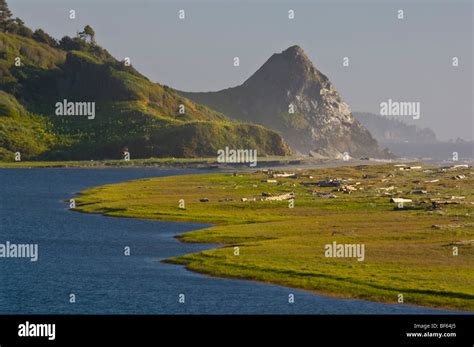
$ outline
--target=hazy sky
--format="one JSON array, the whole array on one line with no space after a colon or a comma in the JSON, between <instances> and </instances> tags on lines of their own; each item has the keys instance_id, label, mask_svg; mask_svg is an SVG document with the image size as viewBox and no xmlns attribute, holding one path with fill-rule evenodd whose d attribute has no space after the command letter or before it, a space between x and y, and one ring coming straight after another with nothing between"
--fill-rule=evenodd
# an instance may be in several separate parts
<instances>
[{"instance_id":1,"label":"hazy sky","mask_svg":"<svg viewBox=\"0 0 474 347\"><path fill-rule=\"evenodd\" d=\"M14 15L20 17L32 28L42 28L56 38L75 34L88 23L95 29L98 43L119 59L128 56L135 67L152 80L184 91L202 91L217 90L241 84L273 54L297 43L304 49L317 68L328 76L353 111L380 112L380 103L388 100L421 102L421 117L415 123L432 128L441 139L461 137L467 139L473 139L473 1L344 1L236 1L78 0L7 0ZM450 64L454 56L459 57L459 65L456 69ZM405 20L397 20L398 9L404 9ZM342 58L350 57L350 67L342 67ZM76 20L69 19L69 9L76 9ZM240 57L240 68L233 67L234 56ZM295 19L288 20L288 9L295 10ZM185 10L185 20L180 20L177 13L181 9Z\"/></svg>"}]
</instances>

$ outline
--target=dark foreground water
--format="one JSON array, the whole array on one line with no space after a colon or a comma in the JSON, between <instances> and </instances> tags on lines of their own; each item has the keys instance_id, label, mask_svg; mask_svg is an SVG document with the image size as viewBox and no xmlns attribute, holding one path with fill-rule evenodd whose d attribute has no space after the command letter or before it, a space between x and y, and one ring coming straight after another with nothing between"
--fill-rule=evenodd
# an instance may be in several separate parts
<instances>
[{"instance_id":1,"label":"dark foreground water","mask_svg":"<svg viewBox=\"0 0 474 347\"><path fill-rule=\"evenodd\" d=\"M0 258L0 314L79 313L96 314L119 313L170 314L289 313L330 314L363 313L440 313L440 311L400 305L392 305L327 297L284 287L237 280L219 279L190 272L180 266L161 263L159 260L214 247L210 245L182 243L173 238L176 234L205 227L201 224L163 222L117 218L71 212L64 200L73 197L75 192L89 187L140 178L188 173L193 171L173 171L146 169L0 169L0 243L37 243L39 247L39 260L33 263L28 259ZM288 304L288 293L295 293L295 304ZM131 247L131 256L125 257L123 252L125 246ZM76 296L76 304L69 303L69 296L73 292ZM185 304L178 303L178 294L185 294Z\"/></svg>"}]
</instances>

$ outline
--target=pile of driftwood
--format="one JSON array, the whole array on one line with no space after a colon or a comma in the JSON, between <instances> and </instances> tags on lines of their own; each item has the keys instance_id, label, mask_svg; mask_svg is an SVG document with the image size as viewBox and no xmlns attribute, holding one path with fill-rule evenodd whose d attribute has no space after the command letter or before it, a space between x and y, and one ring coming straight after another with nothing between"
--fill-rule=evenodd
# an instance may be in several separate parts
<instances>
[{"instance_id":1,"label":"pile of driftwood","mask_svg":"<svg viewBox=\"0 0 474 347\"><path fill-rule=\"evenodd\" d=\"M457 165L442 167L439 169L441 172L452 171L460 169L468 169L469 167L469 165L465 164L459 164L461 165Z\"/></svg>"},{"instance_id":2,"label":"pile of driftwood","mask_svg":"<svg viewBox=\"0 0 474 347\"><path fill-rule=\"evenodd\" d=\"M338 187L342 185L342 179L329 179L329 180L314 182L310 181L306 182L301 182L302 185L307 186L329 187Z\"/></svg>"},{"instance_id":3,"label":"pile of driftwood","mask_svg":"<svg viewBox=\"0 0 474 347\"><path fill-rule=\"evenodd\" d=\"M261 201L280 201L294 199L295 195L294 192L289 192L291 193L287 193L279 195L274 195L267 193L262 193L262 197Z\"/></svg>"},{"instance_id":4,"label":"pile of driftwood","mask_svg":"<svg viewBox=\"0 0 474 347\"><path fill-rule=\"evenodd\" d=\"M298 176L294 173L289 173L283 172L285 173L274 173L270 176L273 178L297 178Z\"/></svg>"},{"instance_id":5,"label":"pile of driftwood","mask_svg":"<svg viewBox=\"0 0 474 347\"><path fill-rule=\"evenodd\" d=\"M357 188L355 186L351 185L343 185L336 191L340 191L347 194L351 194L352 192L357 190Z\"/></svg>"},{"instance_id":6,"label":"pile of driftwood","mask_svg":"<svg viewBox=\"0 0 474 347\"><path fill-rule=\"evenodd\" d=\"M261 201L279 201L290 200L295 198L295 196L294 192L291 192L278 195L274 195L270 193L264 192L262 192L261 195L262 197L258 200ZM257 201L256 197L249 198L245 197L242 197L240 201L245 202Z\"/></svg>"},{"instance_id":7,"label":"pile of driftwood","mask_svg":"<svg viewBox=\"0 0 474 347\"><path fill-rule=\"evenodd\" d=\"M400 171L404 171L419 170L423 168L420 166L408 166L404 164L399 164L394 166L399 168L397 169Z\"/></svg>"},{"instance_id":8,"label":"pile of driftwood","mask_svg":"<svg viewBox=\"0 0 474 347\"><path fill-rule=\"evenodd\" d=\"M466 176L464 175L456 175L451 178L455 180L460 180L465 179Z\"/></svg>"},{"instance_id":9,"label":"pile of driftwood","mask_svg":"<svg viewBox=\"0 0 474 347\"><path fill-rule=\"evenodd\" d=\"M414 201L412 199L400 198L392 198L391 197L390 202L399 204L410 203Z\"/></svg>"}]
</instances>

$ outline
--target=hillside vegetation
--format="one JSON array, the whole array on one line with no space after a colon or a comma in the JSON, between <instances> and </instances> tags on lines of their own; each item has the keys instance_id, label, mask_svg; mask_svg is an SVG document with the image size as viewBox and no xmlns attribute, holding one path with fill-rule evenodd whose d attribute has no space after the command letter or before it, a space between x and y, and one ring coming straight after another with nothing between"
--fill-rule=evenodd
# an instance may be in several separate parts
<instances>
[{"instance_id":1,"label":"hillside vegetation","mask_svg":"<svg viewBox=\"0 0 474 347\"><path fill-rule=\"evenodd\" d=\"M232 122L224 115L187 99L166 86L152 82L129 65L112 57L107 51L96 44L92 28L86 29L75 38L65 37L58 42L42 31L32 33L24 24L11 20L9 29L0 30L0 160L12 160L15 152L20 152L23 160L69 160L120 159L125 151L129 151L132 158L140 158L172 156L183 157L214 156L219 148L228 147L257 149L259 155L287 155L291 152L279 134L259 126ZM95 118L89 119L85 116L63 116L55 114L57 103L65 100L72 102L95 102Z\"/></svg>"}]
</instances>

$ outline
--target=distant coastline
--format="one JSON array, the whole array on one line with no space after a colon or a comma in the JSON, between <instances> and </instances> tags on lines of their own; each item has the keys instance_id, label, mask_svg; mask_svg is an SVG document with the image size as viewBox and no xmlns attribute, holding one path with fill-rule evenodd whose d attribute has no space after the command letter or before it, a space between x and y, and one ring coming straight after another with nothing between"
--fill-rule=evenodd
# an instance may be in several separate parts
<instances>
[{"instance_id":1,"label":"distant coastline","mask_svg":"<svg viewBox=\"0 0 474 347\"><path fill-rule=\"evenodd\" d=\"M80 161L26 161L12 162L0 161L0 168L92 168L105 168L109 167L118 168L125 168L129 167L144 168L148 167L159 168L180 168L185 169L189 168L216 169L234 168L245 169L245 168L254 169L246 163L219 163L216 157L207 157L205 158L158 158L123 160L102 160ZM331 164L336 166L356 162L353 160L349 161L324 159L318 159L309 157L297 156L270 156L268 157L258 157L258 167L265 166L279 166L318 165ZM373 162L377 164L377 161L363 160L355 160L365 163Z\"/></svg>"}]
</instances>

